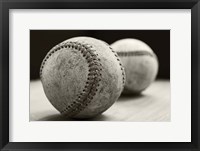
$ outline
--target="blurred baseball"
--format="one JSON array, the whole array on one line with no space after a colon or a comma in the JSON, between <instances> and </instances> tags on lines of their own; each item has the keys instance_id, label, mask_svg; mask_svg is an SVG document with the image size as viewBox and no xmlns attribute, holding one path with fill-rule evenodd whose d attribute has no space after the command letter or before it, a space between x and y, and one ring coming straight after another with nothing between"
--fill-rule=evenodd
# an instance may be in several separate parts
<instances>
[{"instance_id":1,"label":"blurred baseball","mask_svg":"<svg viewBox=\"0 0 200 151\"><path fill-rule=\"evenodd\" d=\"M126 80L125 87L123 93L124 94L137 94L141 92L147 88L155 79L158 72L158 60L154 52L153 51L147 44L140 40L136 39L130 39L122 39L115 42L110 46L116 51L120 58L125 69L126 76Z\"/></svg>"},{"instance_id":2,"label":"blurred baseball","mask_svg":"<svg viewBox=\"0 0 200 151\"><path fill-rule=\"evenodd\" d=\"M75 37L67 40L53 47L43 60L40 71L40 75L44 90L47 97L51 103L59 112L67 117L76 118L90 118L100 114L106 110L117 100L121 93L123 89L125 82L125 73L117 54L106 44L100 40L94 38L86 37Z\"/></svg>"}]
</instances>

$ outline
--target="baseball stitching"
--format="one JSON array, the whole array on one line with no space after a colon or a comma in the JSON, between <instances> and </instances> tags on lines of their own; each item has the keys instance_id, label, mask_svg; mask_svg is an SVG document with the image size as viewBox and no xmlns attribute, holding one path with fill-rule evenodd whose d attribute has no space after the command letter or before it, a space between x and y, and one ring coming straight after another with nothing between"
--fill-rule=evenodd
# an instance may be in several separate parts
<instances>
[{"instance_id":1,"label":"baseball stitching","mask_svg":"<svg viewBox=\"0 0 200 151\"><path fill-rule=\"evenodd\" d=\"M117 60L119 63L122 73L122 79L123 83L122 81L123 85L124 88L126 79L125 76L126 78L125 74L125 70L122 64L118 54L117 54L109 44L103 41L102 42L108 46L115 56Z\"/></svg>"},{"instance_id":2,"label":"baseball stitching","mask_svg":"<svg viewBox=\"0 0 200 151\"><path fill-rule=\"evenodd\" d=\"M61 113L67 115L65 116L71 117L77 114L89 105L98 90L97 88L99 87L99 83L101 80L101 74L102 66L100 63L100 59L98 58L98 54L97 54L92 46L88 44L84 44L77 42L64 42L54 47L46 56L42 63L40 70L40 76L42 79L42 71L46 62L48 58L52 56L55 52L64 48L69 48L74 49L80 52L86 60L88 64L89 71L85 87L84 86L83 92L82 92L77 96L76 100L66 107L64 110L60 111Z\"/></svg>"},{"instance_id":3,"label":"baseball stitching","mask_svg":"<svg viewBox=\"0 0 200 151\"><path fill-rule=\"evenodd\" d=\"M122 64L118 54L114 51L112 47L109 46L109 47L114 54L117 59L117 61L118 61L122 72L122 76L123 86L125 85L125 80L126 82L125 75L125 70Z\"/></svg>"},{"instance_id":4,"label":"baseball stitching","mask_svg":"<svg viewBox=\"0 0 200 151\"><path fill-rule=\"evenodd\" d=\"M121 57L132 56L148 56L155 57L155 55L154 54L147 51L140 50L142 51L137 50L135 51L126 51L120 52L120 51L116 53Z\"/></svg>"}]
</instances>

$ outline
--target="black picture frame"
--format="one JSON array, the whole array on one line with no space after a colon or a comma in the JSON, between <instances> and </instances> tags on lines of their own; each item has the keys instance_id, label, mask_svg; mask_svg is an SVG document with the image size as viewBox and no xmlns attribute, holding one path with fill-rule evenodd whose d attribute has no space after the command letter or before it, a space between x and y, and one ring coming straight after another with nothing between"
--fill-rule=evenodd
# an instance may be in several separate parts
<instances>
[{"instance_id":1,"label":"black picture frame","mask_svg":"<svg viewBox=\"0 0 200 151\"><path fill-rule=\"evenodd\" d=\"M0 61L0 130L0 148L5 151L10 150L14 151L15 150L137 150L143 151L148 150L161 150L166 151L170 150L183 151L200 151L200 105L198 92L200 84L199 76L200 74L200 55L199 51L200 47L200 4L199 0L117 0L98 0L94 1L90 0L43 0L0 0ZM191 142L168 142L164 143L160 142L122 142L107 142L83 143L79 142L67 143L56 142L50 143L44 142L40 143L34 142L35 143L27 142L9 142L9 73L9 9L191 9L191 45L192 55L191 70L192 68L191 77L191 98L192 102L191 111L192 111L191 116L192 121L191 122Z\"/></svg>"}]
</instances>

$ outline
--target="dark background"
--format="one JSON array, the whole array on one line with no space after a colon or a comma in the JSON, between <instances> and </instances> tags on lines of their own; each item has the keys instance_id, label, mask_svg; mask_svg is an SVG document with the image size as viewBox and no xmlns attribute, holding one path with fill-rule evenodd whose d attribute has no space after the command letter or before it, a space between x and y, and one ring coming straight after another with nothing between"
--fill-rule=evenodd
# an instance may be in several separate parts
<instances>
[{"instance_id":1,"label":"dark background","mask_svg":"<svg viewBox=\"0 0 200 151\"><path fill-rule=\"evenodd\" d=\"M169 79L170 77L170 30L31 30L30 33L30 76L31 80L34 79L38 79L39 77L39 71L42 60L50 49L59 43L70 38L78 36L88 36L103 40L109 44L113 43L117 40L124 38L135 38L143 41L149 45L153 50L157 56L159 61L159 70L157 78L164 79Z\"/></svg>"}]
</instances>

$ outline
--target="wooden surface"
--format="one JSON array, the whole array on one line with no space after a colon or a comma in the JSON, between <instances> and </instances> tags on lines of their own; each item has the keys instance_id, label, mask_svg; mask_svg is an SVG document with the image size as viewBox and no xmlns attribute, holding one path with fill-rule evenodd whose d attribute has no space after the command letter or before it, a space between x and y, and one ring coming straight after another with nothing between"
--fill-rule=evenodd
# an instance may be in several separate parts
<instances>
[{"instance_id":1,"label":"wooden surface","mask_svg":"<svg viewBox=\"0 0 200 151\"><path fill-rule=\"evenodd\" d=\"M149 122L170 121L170 82L166 80L157 80L139 96L121 96L116 102L113 106L112 106L105 112L101 115L89 120L90 121L126 121L145 122ZM68 121L74 119L66 119L65 117L61 116L59 112L50 104L45 95L41 83L38 79L37 81L31 81L30 84L30 121Z\"/></svg>"}]
</instances>

